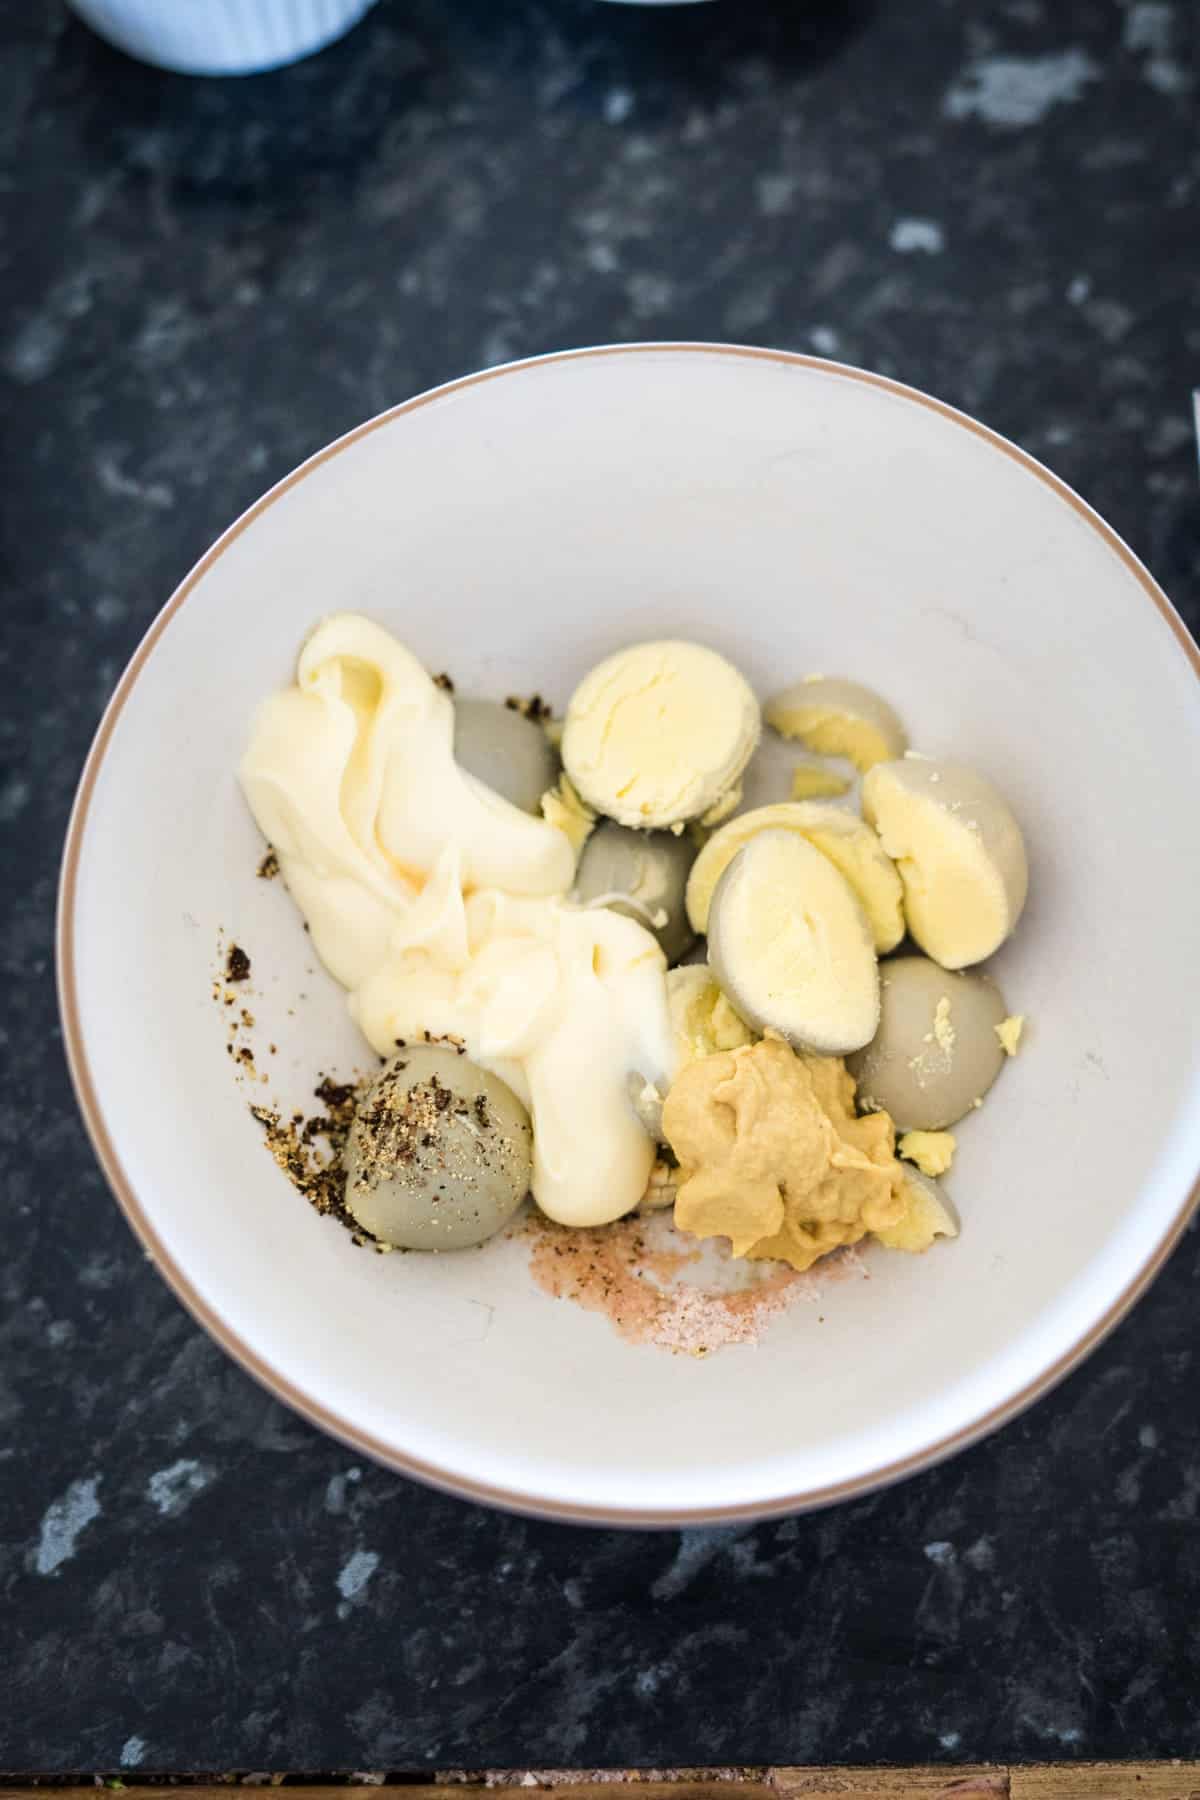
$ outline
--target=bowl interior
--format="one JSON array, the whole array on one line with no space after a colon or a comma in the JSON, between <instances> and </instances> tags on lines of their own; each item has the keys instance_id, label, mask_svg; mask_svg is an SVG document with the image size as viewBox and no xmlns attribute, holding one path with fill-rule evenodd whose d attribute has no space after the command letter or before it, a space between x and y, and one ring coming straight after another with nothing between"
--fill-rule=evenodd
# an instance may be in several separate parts
<instances>
[{"instance_id":1,"label":"bowl interior","mask_svg":"<svg viewBox=\"0 0 1200 1800\"><path fill-rule=\"evenodd\" d=\"M467 1490L575 1515L679 1518L803 1503L915 1465L996 1416L1096 1334L1173 1230L1199 1166L1200 818L1193 795L1200 745L1197 670L1146 576L1090 513L1041 470L965 420L892 385L801 359L693 348L649 348L548 359L452 386L351 435L281 485L210 553L139 654L105 726L68 859L63 966L67 1027L91 1124L116 1184L165 1271L227 1345L312 1417L376 1454ZM369 1066L339 990L317 966L283 887L255 879L262 848L232 774L258 698L289 679L301 635L324 611L364 609L465 690L498 696L537 689L561 705L593 660L640 636L694 636L731 656L762 694L802 672L848 673L889 696L919 748L975 762L1005 790L1026 831L1033 870L1030 906L995 968L1011 1007L1030 1016L1026 1047L962 1132L949 1189L964 1221L961 1239L917 1259L881 1252L772 1324L760 1345L697 1360L623 1342L606 1320L536 1289L520 1242L446 1258L372 1256L308 1208L269 1159L225 1051L226 1021L209 994L222 930L249 950L258 1036L278 1045L259 1093L306 1104L314 1070Z\"/></svg>"}]
</instances>

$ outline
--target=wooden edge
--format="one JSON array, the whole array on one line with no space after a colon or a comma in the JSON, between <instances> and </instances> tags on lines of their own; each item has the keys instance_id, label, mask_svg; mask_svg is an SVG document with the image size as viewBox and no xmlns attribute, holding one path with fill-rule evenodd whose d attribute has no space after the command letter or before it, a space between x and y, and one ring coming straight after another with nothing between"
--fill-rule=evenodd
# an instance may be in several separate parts
<instances>
[{"instance_id":1,"label":"wooden edge","mask_svg":"<svg viewBox=\"0 0 1200 1800\"><path fill-rule=\"evenodd\" d=\"M604 1780L584 1781L567 1773L545 1772L520 1785L499 1782L443 1776L433 1783L389 1777L383 1785L402 1792L405 1800L524 1800L537 1792L553 1792L556 1800L614 1800L614 1788L635 1787L639 1800L761 1800L968 1800L972 1796L998 1796L1005 1800L1200 1800L1200 1760L1142 1762L948 1766L896 1768L779 1767L752 1774L655 1776L643 1778L637 1770L615 1771ZM140 1800L225 1800L239 1782L200 1782L182 1775L172 1782L133 1778L127 1788ZM10 1785L0 1776L0 1793L8 1800L92 1800L125 1784L116 1779L84 1785L57 1785L51 1776L44 1785ZM368 1800L377 1784L294 1783L287 1780L286 1800ZM250 1785L270 1793L275 1785L259 1780Z\"/></svg>"}]
</instances>

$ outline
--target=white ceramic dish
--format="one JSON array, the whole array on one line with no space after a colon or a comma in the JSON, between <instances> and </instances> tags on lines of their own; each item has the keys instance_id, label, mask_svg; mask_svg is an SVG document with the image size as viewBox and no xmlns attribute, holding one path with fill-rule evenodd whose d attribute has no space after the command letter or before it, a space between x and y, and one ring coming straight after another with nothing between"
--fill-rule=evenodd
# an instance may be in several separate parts
<instances>
[{"instance_id":1,"label":"white ceramic dish","mask_svg":"<svg viewBox=\"0 0 1200 1800\"><path fill-rule=\"evenodd\" d=\"M1165 597L1114 534L1047 470L970 420L892 382L799 356L701 346L643 346L554 356L454 383L364 425L289 476L230 529L175 593L122 677L84 774L66 848L60 918L60 978L67 1049L89 1131L114 1190L165 1278L215 1337L274 1393L366 1454L467 1496L559 1517L621 1524L724 1520L824 1504L919 1469L998 1425L1073 1366L1140 1294L1184 1226L1200 1158L1200 821L1200 662ZM300 637L321 613L342 606L369 611L464 688L499 696L536 687L561 702L592 661L638 636L696 636L730 655L762 691L809 668L850 673L891 698L921 748L966 757L999 780L1025 826L1034 870L1030 906L998 969L1012 1004L1032 1017L1027 1048L962 1136L951 1189L964 1221L961 1239L917 1259L872 1252L868 1280L844 1281L772 1324L762 1344L696 1360L622 1342L605 1319L535 1290L519 1243L443 1259L371 1256L310 1211L268 1159L223 1050L224 1026L209 996L220 926L251 950L260 1011L281 1045L271 1078L303 1099L313 1066L366 1062L333 983L307 970L306 941L282 889L254 878L261 847L232 775L256 700L289 677Z\"/></svg>"},{"instance_id":2,"label":"white ceramic dish","mask_svg":"<svg viewBox=\"0 0 1200 1800\"><path fill-rule=\"evenodd\" d=\"M188 75L209 76L242 75L276 69L320 50L345 34L372 6L375 0L69 0L73 8L94 31L125 53L151 65Z\"/></svg>"}]
</instances>

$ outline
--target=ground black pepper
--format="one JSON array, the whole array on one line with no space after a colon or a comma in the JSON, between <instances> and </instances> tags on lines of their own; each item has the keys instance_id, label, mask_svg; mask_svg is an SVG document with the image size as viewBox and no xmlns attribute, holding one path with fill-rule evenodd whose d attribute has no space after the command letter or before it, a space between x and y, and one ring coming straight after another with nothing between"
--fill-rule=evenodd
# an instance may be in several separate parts
<instances>
[{"instance_id":1,"label":"ground black pepper","mask_svg":"<svg viewBox=\"0 0 1200 1800\"><path fill-rule=\"evenodd\" d=\"M513 710L535 723L550 720L553 716L552 708L538 693L526 698L511 696L506 698L505 705L508 709Z\"/></svg>"},{"instance_id":2,"label":"ground black pepper","mask_svg":"<svg viewBox=\"0 0 1200 1800\"><path fill-rule=\"evenodd\" d=\"M337 1084L328 1076L324 1076L314 1091L315 1097L321 1100L335 1114L349 1106L352 1111L357 1091L355 1084Z\"/></svg>"},{"instance_id":3,"label":"ground black pepper","mask_svg":"<svg viewBox=\"0 0 1200 1800\"><path fill-rule=\"evenodd\" d=\"M345 1206L346 1175L342 1159L360 1090L352 1083L337 1083L326 1074L313 1092L327 1110L306 1119L300 1110L285 1118L275 1109L252 1104L251 1113L264 1129L267 1145L275 1161L297 1189L319 1213L337 1218L362 1243L374 1241ZM322 1152L320 1141L327 1147L327 1155Z\"/></svg>"},{"instance_id":4,"label":"ground black pepper","mask_svg":"<svg viewBox=\"0 0 1200 1800\"><path fill-rule=\"evenodd\" d=\"M239 945L235 944L230 946L227 957L225 979L231 983L239 983L249 978L251 971L251 964L249 956Z\"/></svg>"}]
</instances>

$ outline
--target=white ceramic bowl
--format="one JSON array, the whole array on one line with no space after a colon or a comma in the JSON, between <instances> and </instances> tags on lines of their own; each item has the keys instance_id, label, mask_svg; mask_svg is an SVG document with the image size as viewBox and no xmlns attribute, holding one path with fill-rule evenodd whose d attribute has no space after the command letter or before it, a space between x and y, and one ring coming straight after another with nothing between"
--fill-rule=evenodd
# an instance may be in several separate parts
<instances>
[{"instance_id":1,"label":"white ceramic bowl","mask_svg":"<svg viewBox=\"0 0 1200 1800\"><path fill-rule=\"evenodd\" d=\"M94 31L127 54L152 65L188 75L227 76L274 70L318 51L342 36L369 10L376 0L69 0L73 8Z\"/></svg>"},{"instance_id":2,"label":"white ceramic bowl","mask_svg":"<svg viewBox=\"0 0 1200 1800\"><path fill-rule=\"evenodd\" d=\"M459 1493L552 1516L611 1523L717 1521L825 1504L921 1468L1000 1424L1075 1365L1141 1292L1184 1227L1200 1159L1200 694L1197 652L1155 583L1113 533L1048 471L976 423L896 383L805 357L706 346L640 346L555 356L461 380L368 422L291 474L232 527L184 581L140 646L100 727L69 830L61 898L60 975L66 1041L84 1115L109 1181L161 1272L214 1337L278 1396L367 1455ZM1026 828L1032 863L1031 903L998 968L1011 1004L1031 1017L1027 1047L962 1135L951 1185L963 1236L923 1257L870 1253L869 1280L844 1281L773 1323L761 1344L697 1360L623 1342L604 1319L535 1289L519 1243L449 1258L373 1257L307 1207L269 1160L223 1051L224 1025L209 994L220 926L252 951L260 1009L280 1038L271 1078L304 1098L313 1067L365 1061L339 992L312 962L285 892L254 877L261 848L232 774L256 700L288 679L306 627L332 608L364 608L467 689L498 695L536 688L562 702L592 661L639 636L696 636L730 655L762 692L806 669L846 672L887 693L922 748L964 757L997 778Z\"/></svg>"}]
</instances>

